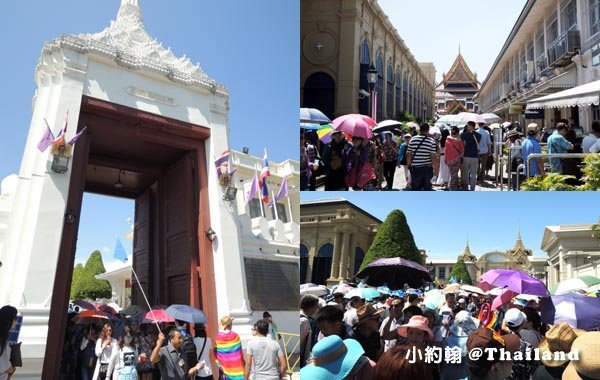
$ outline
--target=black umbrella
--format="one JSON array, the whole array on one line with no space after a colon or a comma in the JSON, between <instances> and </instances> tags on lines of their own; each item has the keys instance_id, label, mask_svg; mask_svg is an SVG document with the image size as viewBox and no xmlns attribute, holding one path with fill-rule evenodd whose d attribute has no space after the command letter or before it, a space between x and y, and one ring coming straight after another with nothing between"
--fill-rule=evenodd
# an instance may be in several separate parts
<instances>
[{"instance_id":1,"label":"black umbrella","mask_svg":"<svg viewBox=\"0 0 600 380\"><path fill-rule=\"evenodd\" d=\"M402 132L402 123L397 121L391 120L386 120L381 122L376 126L372 129L373 133L391 132L395 134L401 134Z\"/></svg>"},{"instance_id":2,"label":"black umbrella","mask_svg":"<svg viewBox=\"0 0 600 380\"><path fill-rule=\"evenodd\" d=\"M406 283L411 287L418 288L422 286L427 282L432 282L431 276L426 268L419 264L409 260L398 257L393 258L384 258L373 261L355 276L361 279L367 278L366 283L372 286L381 286L386 284L391 289L401 289Z\"/></svg>"}]
</instances>

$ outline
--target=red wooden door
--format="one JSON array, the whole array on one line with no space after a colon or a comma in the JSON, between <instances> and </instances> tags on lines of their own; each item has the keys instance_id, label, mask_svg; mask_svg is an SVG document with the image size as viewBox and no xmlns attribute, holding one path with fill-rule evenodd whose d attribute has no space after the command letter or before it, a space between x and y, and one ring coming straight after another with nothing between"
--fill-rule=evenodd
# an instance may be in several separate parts
<instances>
[{"instance_id":1,"label":"red wooden door","mask_svg":"<svg viewBox=\"0 0 600 380\"><path fill-rule=\"evenodd\" d=\"M191 304L191 296L192 276L197 276L196 270L192 270L192 262L196 261L197 255L197 246L195 208L197 204L193 180L193 167L192 156L188 154L182 158L166 171L159 184L161 203L161 223L160 223L162 242L159 273L160 283L160 304Z\"/></svg>"},{"instance_id":2,"label":"red wooden door","mask_svg":"<svg viewBox=\"0 0 600 380\"><path fill-rule=\"evenodd\" d=\"M150 187L140 196L136 199L135 208L134 238L133 245L133 267L139 279L139 285L134 276L132 279L132 304L137 305L145 305L146 303L140 290L140 284L143 289L151 304L155 304L153 288L152 283L152 274L151 269L152 258L151 249L152 245L151 222L152 191Z\"/></svg>"}]
</instances>

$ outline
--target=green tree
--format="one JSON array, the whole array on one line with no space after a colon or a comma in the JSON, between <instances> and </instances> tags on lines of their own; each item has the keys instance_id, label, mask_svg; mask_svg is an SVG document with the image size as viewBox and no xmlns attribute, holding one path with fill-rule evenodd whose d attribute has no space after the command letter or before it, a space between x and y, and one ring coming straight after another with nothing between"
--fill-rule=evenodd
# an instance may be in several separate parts
<instances>
[{"instance_id":1,"label":"green tree","mask_svg":"<svg viewBox=\"0 0 600 380\"><path fill-rule=\"evenodd\" d=\"M422 257L414 241L414 238L409 227L404 213L400 210L394 210L389 214L377 233L372 244L367 253L361 266L361 270L370 263L380 258L385 258L400 257L422 264Z\"/></svg>"},{"instance_id":2,"label":"green tree","mask_svg":"<svg viewBox=\"0 0 600 380\"><path fill-rule=\"evenodd\" d=\"M457 262L453 267L450 273L449 278L454 277L459 283L471 285L473 284L465 263L463 259L459 258Z\"/></svg>"},{"instance_id":3,"label":"green tree","mask_svg":"<svg viewBox=\"0 0 600 380\"><path fill-rule=\"evenodd\" d=\"M112 295L112 290L109 282L105 280L99 280L95 278L95 276L106 272L100 251L96 250L90 256L82 268L80 263L74 269L73 279L72 283L71 294L72 299L81 299L88 298L94 300L98 298L110 298Z\"/></svg>"},{"instance_id":4,"label":"green tree","mask_svg":"<svg viewBox=\"0 0 600 380\"><path fill-rule=\"evenodd\" d=\"M84 269L83 265L80 263L75 266L75 267L73 271L71 288L70 293L70 298L73 300L77 299L81 299L81 279Z\"/></svg>"}]
</instances>

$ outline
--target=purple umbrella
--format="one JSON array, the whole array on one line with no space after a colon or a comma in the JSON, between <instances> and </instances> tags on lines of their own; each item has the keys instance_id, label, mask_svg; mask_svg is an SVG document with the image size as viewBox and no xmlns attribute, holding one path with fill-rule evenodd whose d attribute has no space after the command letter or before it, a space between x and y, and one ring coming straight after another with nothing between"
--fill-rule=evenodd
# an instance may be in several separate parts
<instances>
[{"instance_id":1,"label":"purple umbrella","mask_svg":"<svg viewBox=\"0 0 600 380\"><path fill-rule=\"evenodd\" d=\"M539 302L542 322L553 324L560 322L568 322L571 326L589 331L600 329L600 298L590 297L572 292L566 294L554 296L547 298L542 298Z\"/></svg>"},{"instance_id":2,"label":"purple umbrella","mask_svg":"<svg viewBox=\"0 0 600 380\"><path fill-rule=\"evenodd\" d=\"M359 278L367 278L367 283L372 286L379 286L386 285L392 289L398 289L403 288L404 284L417 288L423 286L425 282L431 282L432 280L427 269L418 263L398 257L392 258L384 258L373 261L355 276Z\"/></svg>"},{"instance_id":3,"label":"purple umbrella","mask_svg":"<svg viewBox=\"0 0 600 380\"><path fill-rule=\"evenodd\" d=\"M547 297L550 295L544 283L537 279L522 272L515 270L497 269L488 271L481 276L481 280L486 282L494 286L502 288L506 288L520 294L536 295L542 297Z\"/></svg>"}]
</instances>

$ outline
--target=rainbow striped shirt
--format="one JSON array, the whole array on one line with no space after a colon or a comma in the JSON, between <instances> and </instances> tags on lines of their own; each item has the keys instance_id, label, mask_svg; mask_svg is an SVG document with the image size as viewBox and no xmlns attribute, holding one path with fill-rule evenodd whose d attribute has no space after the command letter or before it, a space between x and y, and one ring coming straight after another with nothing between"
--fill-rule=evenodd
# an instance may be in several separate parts
<instances>
[{"instance_id":1,"label":"rainbow striped shirt","mask_svg":"<svg viewBox=\"0 0 600 380\"><path fill-rule=\"evenodd\" d=\"M244 376L244 362L241 341L239 335L232 331L219 331L215 340L215 347L217 364L223 371L227 380L243 380Z\"/></svg>"}]
</instances>

